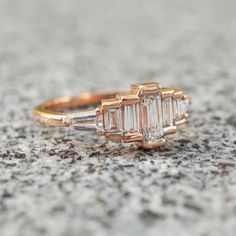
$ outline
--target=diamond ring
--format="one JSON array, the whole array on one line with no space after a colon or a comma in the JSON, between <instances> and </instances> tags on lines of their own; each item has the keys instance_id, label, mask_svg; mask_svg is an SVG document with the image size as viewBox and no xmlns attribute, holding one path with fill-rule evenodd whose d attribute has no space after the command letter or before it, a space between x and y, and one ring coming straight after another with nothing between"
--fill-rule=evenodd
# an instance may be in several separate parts
<instances>
[{"instance_id":1,"label":"diamond ring","mask_svg":"<svg viewBox=\"0 0 236 236\"><path fill-rule=\"evenodd\" d=\"M110 141L122 141L126 143L134 142L144 149L151 149L160 147L166 145L165 136L175 133L178 125L184 123L188 115L187 112L188 105L190 104L190 98L183 93L180 89L164 88L158 83L153 82L149 83L137 84L131 85L130 91L98 93L83 93L76 96L56 98L48 101L41 105L36 107L33 112L35 120L41 123L52 126L57 126L72 127L79 130L95 131L98 135L103 136ZM74 109L76 108L80 110L76 112L65 112L69 109ZM85 107L91 107L92 105L94 109L84 110Z\"/></svg>"}]
</instances>

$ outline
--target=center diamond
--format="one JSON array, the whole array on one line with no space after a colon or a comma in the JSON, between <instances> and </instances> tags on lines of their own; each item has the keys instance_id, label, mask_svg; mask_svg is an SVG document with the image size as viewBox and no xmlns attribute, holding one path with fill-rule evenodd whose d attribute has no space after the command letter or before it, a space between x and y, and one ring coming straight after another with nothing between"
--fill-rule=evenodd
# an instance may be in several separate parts
<instances>
[{"instance_id":1,"label":"center diamond","mask_svg":"<svg viewBox=\"0 0 236 236\"><path fill-rule=\"evenodd\" d=\"M161 97L158 95L153 95L149 96L144 96L142 103L142 123L144 139L144 142L154 141L157 140L163 136L164 132L164 130L162 124L162 114L161 101Z\"/></svg>"}]
</instances>

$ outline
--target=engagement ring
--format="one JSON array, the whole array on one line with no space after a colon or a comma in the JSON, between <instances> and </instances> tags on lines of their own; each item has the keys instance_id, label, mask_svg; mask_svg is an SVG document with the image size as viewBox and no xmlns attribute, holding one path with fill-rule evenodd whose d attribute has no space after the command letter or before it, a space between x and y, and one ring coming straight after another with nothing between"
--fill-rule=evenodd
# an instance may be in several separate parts
<instances>
[{"instance_id":1,"label":"engagement ring","mask_svg":"<svg viewBox=\"0 0 236 236\"><path fill-rule=\"evenodd\" d=\"M98 135L103 136L110 141L122 141L126 143L130 143L134 142L144 149L151 149L161 147L165 145L165 136L175 134L177 126L185 122L188 116L187 112L187 108L190 103L190 98L183 93L180 89L164 88L158 83L151 82L151 83L136 84L132 85L130 90L125 92L107 92L103 93L95 92L83 93L77 96L63 97L50 100L39 106L34 109L34 118L41 123L52 126L57 126L72 127L78 130L95 131ZM67 113L68 109L78 109L79 111ZM93 106L93 109L85 110L85 108Z\"/></svg>"}]
</instances>

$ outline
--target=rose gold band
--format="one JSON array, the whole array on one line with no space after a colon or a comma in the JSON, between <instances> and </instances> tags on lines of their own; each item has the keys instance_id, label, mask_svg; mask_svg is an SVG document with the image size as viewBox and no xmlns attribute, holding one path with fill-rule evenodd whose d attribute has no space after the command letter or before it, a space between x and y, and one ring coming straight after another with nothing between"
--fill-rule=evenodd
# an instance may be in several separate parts
<instances>
[{"instance_id":1,"label":"rose gold band","mask_svg":"<svg viewBox=\"0 0 236 236\"><path fill-rule=\"evenodd\" d=\"M106 92L103 93L99 92L83 93L77 96L56 98L48 101L34 109L34 118L39 122L47 125L54 126L74 127L75 129L84 130L96 131L98 135L102 135L110 141L137 142L141 147L150 149L165 145L165 136L176 132L176 126L185 122L187 117L186 107L189 103L189 99L180 89L162 88L160 84L152 82L153 83L137 84L132 85L130 90L126 91ZM69 109L79 109L79 112L65 112ZM90 110L85 110L90 106L94 107Z\"/></svg>"},{"instance_id":2,"label":"rose gold band","mask_svg":"<svg viewBox=\"0 0 236 236\"><path fill-rule=\"evenodd\" d=\"M63 110L84 108L86 106L91 106L98 105L98 107L101 103L101 100L106 99L110 99L115 98L117 92L88 92L86 93L82 93L76 96L69 96L52 99L47 101L43 104L38 106L34 109L33 113L35 120L43 124L51 126L62 126L66 127L71 126L66 122L67 116L73 114L74 113L67 113L63 111ZM82 111L81 111L82 114L84 112ZM79 112L76 112L77 115Z\"/></svg>"}]
</instances>

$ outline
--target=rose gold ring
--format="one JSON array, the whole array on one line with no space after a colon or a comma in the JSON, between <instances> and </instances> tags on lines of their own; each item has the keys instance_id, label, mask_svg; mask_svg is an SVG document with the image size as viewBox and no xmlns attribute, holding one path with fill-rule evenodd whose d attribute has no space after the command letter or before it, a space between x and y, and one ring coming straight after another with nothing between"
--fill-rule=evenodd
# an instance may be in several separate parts
<instances>
[{"instance_id":1,"label":"rose gold ring","mask_svg":"<svg viewBox=\"0 0 236 236\"><path fill-rule=\"evenodd\" d=\"M166 145L165 136L175 133L178 125L184 123L187 117L187 108L190 103L190 99L180 89L162 88L159 83L151 82L152 83L136 84L132 85L130 90L125 92L115 91L117 92L95 93L83 93L77 96L56 98L48 101L34 109L34 118L40 123L52 126L57 126L72 127L78 130L96 131L98 135L104 136L108 141L122 141L126 143L134 142L144 149L151 149L160 147ZM69 109L76 109L80 110L77 112L65 112ZM89 106L96 107L91 110L83 110Z\"/></svg>"}]
</instances>

